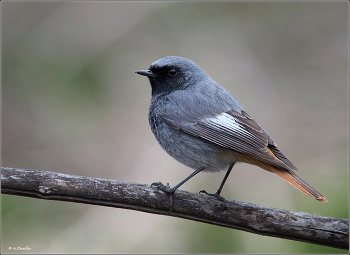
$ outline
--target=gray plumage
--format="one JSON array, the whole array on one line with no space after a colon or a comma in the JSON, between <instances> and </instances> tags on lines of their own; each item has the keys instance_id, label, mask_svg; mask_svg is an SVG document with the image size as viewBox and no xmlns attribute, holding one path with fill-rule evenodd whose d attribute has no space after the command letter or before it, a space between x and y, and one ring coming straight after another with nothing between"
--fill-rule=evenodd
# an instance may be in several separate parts
<instances>
[{"instance_id":1,"label":"gray plumage","mask_svg":"<svg viewBox=\"0 0 350 255\"><path fill-rule=\"evenodd\" d=\"M228 166L234 162L238 161L232 150L261 160L267 163L290 170L290 168L296 169L294 165L287 160L281 152L280 153L285 162L276 160L265 148L271 145L276 151L277 145L273 140L243 109L237 100L224 88L212 79L193 62L187 59L179 57L168 57L155 61L149 68L155 75L159 70L163 71L175 68L178 70L176 79L155 80L151 79L152 91L152 98L149 111L149 122L153 133L164 150L177 160L185 165L194 169L205 167L205 171L214 171L227 170Z\"/></svg>"},{"instance_id":2,"label":"gray plumage","mask_svg":"<svg viewBox=\"0 0 350 255\"><path fill-rule=\"evenodd\" d=\"M197 170L173 188L164 185L160 183L156 183L162 190L171 194L187 180L202 170L213 172L223 170L227 170L225 177L218 190L213 195L221 198L220 192L235 162L243 162L256 165L266 170L277 174L303 192L321 201L327 201L324 197L293 172L296 168L277 147L277 145L268 133L257 124L243 109L237 100L224 88L212 79L192 61L181 57L170 56L158 60L152 63L148 70L135 71L136 73L149 77L152 89L152 97L149 112L149 121L152 131L161 147L174 158L186 166Z\"/></svg>"}]
</instances>

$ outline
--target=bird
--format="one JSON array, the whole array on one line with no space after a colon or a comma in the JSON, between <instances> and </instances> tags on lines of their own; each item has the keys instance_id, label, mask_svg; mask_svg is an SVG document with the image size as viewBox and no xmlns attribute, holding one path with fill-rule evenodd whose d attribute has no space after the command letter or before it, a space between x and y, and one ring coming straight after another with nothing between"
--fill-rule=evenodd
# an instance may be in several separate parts
<instances>
[{"instance_id":1,"label":"bird","mask_svg":"<svg viewBox=\"0 0 350 255\"><path fill-rule=\"evenodd\" d=\"M155 182L151 184L170 195L171 207L169 213L172 211L174 202L173 197L176 190L184 183L200 172L218 172L226 169L226 173L217 191L211 194L204 190L199 192L215 197L224 202L225 207L226 200L220 195L223 187L234 165L238 162L246 163L257 166L263 169L276 174L304 193L322 202L327 202L326 198L317 191L294 172L298 170L278 148L276 143L268 133L248 114L230 92L216 82L197 65L191 60L177 56L167 56L152 63L147 70L139 70L134 72L140 75L148 77L152 90L148 117L151 130L159 144L168 154L181 163L196 170L172 188L160 182Z\"/></svg>"}]
</instances>

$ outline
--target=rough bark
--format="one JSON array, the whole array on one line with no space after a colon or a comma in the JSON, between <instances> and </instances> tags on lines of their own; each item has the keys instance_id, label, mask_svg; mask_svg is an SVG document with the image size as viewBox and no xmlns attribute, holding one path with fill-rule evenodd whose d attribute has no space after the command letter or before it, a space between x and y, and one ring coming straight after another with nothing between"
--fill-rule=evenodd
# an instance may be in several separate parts
<instances>
[{"instance_id":1,"label":"rough bark","mask_svg":"<svg viewBox=\"0 0 350 255\"><path fill-rule=\"evenodd\" d=\"M174 210L167 216L172 216L240 230L262 235L294 240L349 250L349 221L345 219L307 214L272 208L236 201L226 200L227 209L223 207L223 203L212 197L206 195L177 190L174 197ZM52 172L26 169L20 169L1 167L2 193L44 199L66 201L128 209L136 210L156 214L167 215L170 207L169 195L149 185L96 178L70 175Z\"/></svg>"}]
</instances>

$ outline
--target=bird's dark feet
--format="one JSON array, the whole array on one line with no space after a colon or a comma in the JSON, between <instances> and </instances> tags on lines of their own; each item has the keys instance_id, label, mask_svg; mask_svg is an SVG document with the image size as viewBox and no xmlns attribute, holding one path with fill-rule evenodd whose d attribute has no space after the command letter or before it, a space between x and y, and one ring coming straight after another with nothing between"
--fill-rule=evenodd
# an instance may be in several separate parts
<instances>
[{"instance_id":1,"label":"bird's dark feet","mask_svg":"<svg viewBox=\"0 0 350 255\"><path fill-rule=\"evenodd\" d=\"M175 189L171 188L170 187L168 182L167 185L162 184L164 183L159 182L155 182L150 185L152 188L152 186L156 186L156 187L164 192L168 193L170 196L170 200L171 206L170 211L166 214L171 214L169 213L173 210L174 198L173 200Z\"/></svg>"},{"instance_id":2,"label":"bird's dark feet","mask_svg":"<svg viewBox=\"0 0 350 255\"><path fill-rule=\"evenodd\" d=\"M162 184L164 183L159 182L155 182L150 185L152 188L152 186L156 186L159 189L169 194L173 194L175 191L174 189L170 188L169 183L167 183L167 185Z\"/></svg>"},{"instance_id":3,"label":"bird's dark feet","mask_svg":"<svg viewBox=\"0 0 350 255\"><path fill-rule=\"evenodd\" d=\"M223 207L225 208L223 209L227 209L226 201L227 200L218 193L217 192L213 193L208 193L208 192L204 190L200 190L199 193L203 193L207 195L212 196L216 198L220 201L224 203Z\"/></svg>"}]
</instances>

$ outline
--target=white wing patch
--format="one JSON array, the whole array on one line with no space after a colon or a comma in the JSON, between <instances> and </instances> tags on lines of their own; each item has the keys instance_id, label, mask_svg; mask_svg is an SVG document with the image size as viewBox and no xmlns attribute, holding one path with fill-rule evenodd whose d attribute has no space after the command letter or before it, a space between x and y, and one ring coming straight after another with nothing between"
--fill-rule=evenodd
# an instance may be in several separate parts
<instances>
[{"instance_id":1,"label":"white wing patch","mask_svg":"<svg viewBox=\"0 0 350 255\"><path fill-rule=\"evenodd\" d=\"M202 119L199 124L219 132L219 133L223 133L234 137L240 140L253 146L264 147L268 146L263 143L260 139L250 132L234 118L233 116L226 113L222 113L210 118Z\"/></svg>"}]
</instances>

